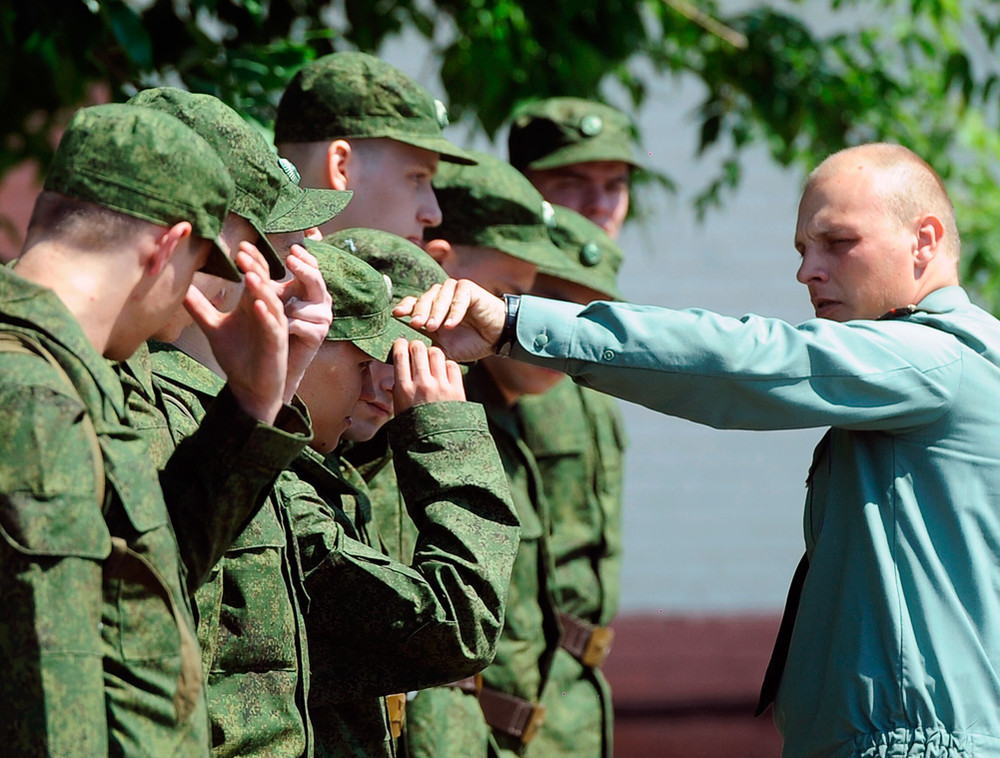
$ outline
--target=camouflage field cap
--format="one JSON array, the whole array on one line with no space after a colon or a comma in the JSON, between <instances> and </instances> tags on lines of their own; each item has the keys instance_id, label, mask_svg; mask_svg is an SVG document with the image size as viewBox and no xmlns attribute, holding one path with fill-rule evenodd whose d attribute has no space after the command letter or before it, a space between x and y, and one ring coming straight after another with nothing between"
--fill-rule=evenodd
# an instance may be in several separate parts
<instances>
[{"instance_id":1,"label":"camouflage field cap","mask_svg":"<svg viewBox=\"0 0 1000 758\"><path fill-rule=\"evenodd\" d=\"M342 249L330 244L307 239L304 244L307 250L316 257L320 271L332 298L333 319L326 339L332 341L349 341L376 360L390 362L393 341L400 337L410 339L415 332L392 316L391 286L387 278L359 258Z\"/></svg>"},{"instance_id":2,"label":"camouflage field cap","mask_svg":"<svg viewBox=\"0 0 1000 758\"><path fill-rule=\"evenodd\" d=\"M508 137L508 153L510 162L520 170L540 170L556 168L577 163L599 161L621 161L637 167L632 148L634 136L631 123L623 113L607 105L578 98L558 97L525 104L514 111Z\"/></svg>"},{"instance_id":3,"label":"camouflage field cap","mask_svg":"<svg viewBox=\"0 0 1000 758\"><path fill-rule=\"evenodd\" d=\"M264 138L234 110L218 99L210 95L192 93L172 87L160 87L143 90L128 100L129 104L147 107L169 113L188 125L214 148L226 166L236 186L236 191L230 206L230 211L247 220L259 235L257 246L268 262L271 277L278 280L285 275L283 263L265 236L266 222L287 178L278 166L275 154Z\"/></svg>"},{"instance_id":4,"label":"camouflage field cap","mask_svg":"<svg viewBox=\"0 0 1000 758\"><path fill-rule=\"evenodd\" d=\"M219 236L234 192L233 180L213 148L180 121L167 114L122 104L108 104L83 108L76 113L64 133L47 171L44 189L104 207L161 226L169 226L184 221L191 223L194 234L215 243L203 271L233 281L241 281L240 273L229 257L229 249Z\"/></svg>"},{"instance_id":5,"label":"camouflage field cap","mask_svg":"<svg viewBox=\"0 0 1000 758\"><path fill-rule=\"evenodd\" d=\"M265 226L265 231L270 234L279 234L304 230L323 225L342 211L353 195L352 190L316 189L304 188L299 185L301 180L298 170L292 162L285 158L277 158L279 166L287 178L282 185L278 200L272 209Z\"/></svg>"},{"instance_id":6,"label":"camouflage field cap","mask_svg":"<svg viewBox=\"0 0 1000 758\"><path fill-rule=\"evenodd\" d=\"M616 300L621 300L622 296L617 287L617 274L624 257L621 249L607 234L603 229L575 211L561 206L554 206L555 223L550 236L566 257L566 265L554 271L539 265L539 274L545 274L585 286Z\"/></svg>"},{"instance_id":7,"label":"camouflage field cap","mask_svg":"<svg viewBox=\"0 0 1000 758\"><path fill-rule=\"evenodd\" d=\"M514 257L556 270L564 263L564 256L550 239L549 230L554 220L554 211L525 176L508 163L484 153L473 152L478 164L472 166L441 166L432 183L443 215L442 225L424 230L424 239L442 238L452 244L494 248Z\"/></svg>"},{"instance_id":8,"label":"camouflage field cap","mask_svg":"<svg viewBox=\"0 0 1000 758\"><path fill-rule=\"evenodd\" d=\"M387 138L438 153L443 161L467 164L474 161L466 152L454 145L444 136L443 129L448 123L446 107L411 78L393 66L373 56L358 52L338 52L320 58L305 65L290 82L279 103L275 128L275 144L313 142L338 139Z\"/></svg>"},{"instance_id":9,"label":"camouflage field cap","mask_svg":"<svg viewBox=\"0 0 1000 758\"><path fill-rule=\"evenodd\" d=\"M324 241L350 252L363 260L381 273L387 275L392 283L392 297L394 304L408 296L420 296L435 284L442 283L449 277L443 268L426 252L408 240L386 231L357 227L338 231L324 237Z\"/></svg>"}]
</instances>

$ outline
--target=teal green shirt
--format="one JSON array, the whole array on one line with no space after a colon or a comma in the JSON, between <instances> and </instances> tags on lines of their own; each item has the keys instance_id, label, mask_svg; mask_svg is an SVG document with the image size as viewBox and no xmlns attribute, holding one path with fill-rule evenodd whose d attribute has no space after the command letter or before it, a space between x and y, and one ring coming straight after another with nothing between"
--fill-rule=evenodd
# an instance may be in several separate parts
<instances>
[{"instance_id":1,"label":"teal green shirt","mask_svg":"<svg viewBox=\"0 0 1000 758\"><path fill-rule=\"evenodd\" d=\"M514 357L563 369L579 382L667 413L721 428L773 429L831 426L809 475L804 527L810 564L775 709L786 756L1000 756L1000 441L1000 322L971 303L962 288L948 286L925 297L916 313L886 320L840 323L812 319L798 326L760 317L727 318L709 312L599 303L584 308L527 297L521 303Z\"/></svg>"}]
</instances>

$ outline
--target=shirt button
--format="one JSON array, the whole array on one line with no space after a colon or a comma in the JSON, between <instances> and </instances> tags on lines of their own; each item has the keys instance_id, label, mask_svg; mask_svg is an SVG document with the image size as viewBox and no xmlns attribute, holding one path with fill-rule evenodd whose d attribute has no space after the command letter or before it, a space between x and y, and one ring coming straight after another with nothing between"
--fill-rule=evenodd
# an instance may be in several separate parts
<instances>
[{"instance_id":1,"label":"shirt button","mask_svg":"<svg viewBox=\"0 0 1000 758\"><path fill-rule=\"evenodd\" d=\"M534 342L534 347L539 350L543 348L548 344L549 340L548 336L545 334L540 334L535 337Z\"/></svg>"},{"instance_id":2,"label":"shirt button","mask_svg":"<svg viewBox=\"0 0 1000 758\"><path fill-rule=\"evenodd\" d=\"M611 361L615 358L615 354L613 350L609 349L605 349L602 354L602 360L607 361Z\"/></svg>"}]
</instances>

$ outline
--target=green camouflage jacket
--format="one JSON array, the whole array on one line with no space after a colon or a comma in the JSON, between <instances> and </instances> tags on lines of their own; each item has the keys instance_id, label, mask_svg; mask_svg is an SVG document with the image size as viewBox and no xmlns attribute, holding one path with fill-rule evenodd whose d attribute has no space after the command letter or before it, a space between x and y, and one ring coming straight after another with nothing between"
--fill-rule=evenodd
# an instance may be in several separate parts
<instances>
[{"instance_id":1,"label":"green camouflage jacket","mask_svg":"<svg viewBox=\"0 0 1000 758\"><path fill-rule=\"evenodd\" d=\"M309 596L326 600L312 603L307 620L314 682L309 702L317 732L317 754L363 756L395 755L395 745L388 732L383 695L401 693L459 679L482 669L492 660L503 619L504 602L518 543L518 520L481 406L455 402L420 405L392 420L387 428L396 472L409 515L419 531L411 565L400 564L382 553L363 480L349 464L335 456L302 455L295 465L296 472L318 492L317 503L298 497L292 513L306 574ZM369 542L368 547L347 537Z\"/></svg>"},{"instance_id":2,"label":"green camouflage jacket","mask_svg":"<svg viewBox=\"0 0 1000 758\"><path fill-rule=\"evenodd\" d=\"M287 538L290 528L287 513L268 485L262 506L240 531L195 595L204 674L207 685L213 756L310 756L314 747L306 711L309 672L303 615L302 573L293 544ZM152 360L154 390L167 410L171 440L176 444L195 431L225 383L207 368L173 347L155 344ZM294 456L283 457L286 466Z\"/></svg>"},{"instance_id":3,"label":"green camouflage jacket","mask_svg":"<svg viewBox=\"0 0 1000 758\"><path fill-rule=\"evenodd\" d=\"M550 547L555 565L554 586L558 610L603 627L614 618L619 603L622 550L622 496L624 433L617 400L577 385L568 377L545 394L523 397L516 407L525 441L532 451L540 471L551 521ZM525 754L529 756L573 755L583 758L609 758L612 754L612 709L610 688L599 668L586 667L564 649L558 649L543 698L548 712L544 723Z\"/></svg>"},{"instance_id":4,"label":"green camouflage jacket","mask_svg":"<svg viewBox=\"0 0 1000 758\"><path fill-rule=\"evenodd\" d=\"M262 432L253 421L235 414L235 401L227 394L196 436L175 451L158 480L146 439L132 425L126 393L112 366L94 350L71 315L53 293L0 269L0 322L31 337L55 357L69 381L44 358L28 353L5 354L0 366L0 533L0 592L6 601L0 655L7 674L0 681L1 702L19 704L0 715L0 737L9 751L20 756L207 755L209 742L205 701L197 678L180 683L183 637L192 638L193 624L187 592L201 581L233 535L232 526L248 517L256 498L196 510L193 499L259 473L256 468L242 469L230 453L207 460L206 450L253 451L262 444ZM174 534L165 501L200 517ZM130 561L105 563L116 536L131 550ZM103 458L97 467L84 418L92 422ZM139 577L122 570L121 565L145 566ZM174 697L182 691L195 693L184 701ZM97 480L101 467L106 480L102 489Z\"/></svg>"},{"instance_id":5,"label":"green camouflage jacket","mask_svg":"<svg viewBox=\"0 0 1000 758\"><path fill-rule=\"evenodd\" d=\"M514 412L504 404L490 375L480 364L470 369L464 380L468 400L483 403L521 523L521 540L511 579L504 625L494 662L482 672L485 685L530 701L539 701L557 648L560 634L554 600L549 587L553 571L548 545L548 516L537 469L531 454L521 437ZM519 741L497 730L486 730L482 712L474 698L453 688L436 688L417 694L408 707L407 724L404 730L408 755L423 758L450 755L472 758L488 755L520 755L523 751Z\"/></svg>"}]
</instances>

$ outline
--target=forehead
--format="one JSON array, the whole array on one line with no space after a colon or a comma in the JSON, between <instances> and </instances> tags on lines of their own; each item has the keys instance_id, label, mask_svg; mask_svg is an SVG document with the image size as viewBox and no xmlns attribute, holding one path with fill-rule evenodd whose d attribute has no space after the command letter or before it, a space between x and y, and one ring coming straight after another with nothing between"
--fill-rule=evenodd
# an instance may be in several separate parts
<instances>
[{"instance_id":1,"label":"forehead","mask_svg":"<svg viewBox=\"0 0 1000 758\"><path fill-rule=\"evenodd\" d=\"M884 203L877 189L878 181L877 172L867 167L840 170L817 176L804 190L799 206L797 228L797 235L803 233L817 233L837 224L852 224L867 225L886 222L888 215L885 211Z\"/></svg>"}]
</instances>

